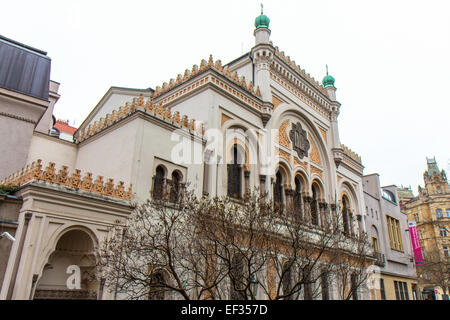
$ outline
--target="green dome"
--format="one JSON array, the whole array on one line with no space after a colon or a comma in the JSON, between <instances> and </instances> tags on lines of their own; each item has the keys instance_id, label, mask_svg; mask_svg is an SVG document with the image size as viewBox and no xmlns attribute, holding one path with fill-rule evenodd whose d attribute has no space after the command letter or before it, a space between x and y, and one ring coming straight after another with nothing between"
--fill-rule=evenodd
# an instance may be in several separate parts
<instances>
[{"instance_id":1,"label":"green dome","mask_svg":"<svg viewBox=\"0 0 450 320\"><path fill-rule=\"evenodd\" d=\"M266 15L262 14L256 18L255 21L255 27L257 28L261 28L263 27L269 29L269 26L270 20Z\"/></svg>"},{"instance_id":2,"label":"green dome","mask_svg":"<svg viewBox=\"0 0 450 320\"><path fill-rule=\"evenodd\" d=\"M332 76L327 74L324 78L322 82L324 87L326 87L324 88L332 86L334 87L335 80Z\"/></svg>"}]
</instances>

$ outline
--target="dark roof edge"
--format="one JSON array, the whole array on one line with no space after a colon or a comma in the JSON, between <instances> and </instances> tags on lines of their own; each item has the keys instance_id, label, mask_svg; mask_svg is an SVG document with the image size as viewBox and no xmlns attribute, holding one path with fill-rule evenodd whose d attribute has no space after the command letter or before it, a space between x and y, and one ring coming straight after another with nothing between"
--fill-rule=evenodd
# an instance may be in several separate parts
<instances>
[{"instance_id":1,"label":"dark roof edge","mask_svg":"<svg viewBox=\"0 0 450 320\"><path fill-rule=\"evenodd\" d=\"M30 51L32 51L41 55L47 56L47 52L32 47L19 42L0 35L0 40L3 40L15 45L21 47ZM49 58L48 56L47 58Z\"/></svg>"},{"instance_id":2,"label":"dark roof edge","mask_svg":"<svg viewBox=\"0 0 450 320\"><path fill-rule=\"evenodd\" d=\"M154 89L150 88L151 87L142 89L136 88L121 87L117 86L111 86L110 89L119 89L135 91L145 91L154 92Z\"/></svg>"},{"instance_id":3,"label":"dark roof edge","mask_svg":"<svg viewBox=\"0 0 450 320\"><path fill-rule=\"evenodd\" d=\"M250 52L248 52L243 55L235 59L228 63L223 66L224 67L231 65L248 56L250 56Z\"/></svg>"}]
</instances>

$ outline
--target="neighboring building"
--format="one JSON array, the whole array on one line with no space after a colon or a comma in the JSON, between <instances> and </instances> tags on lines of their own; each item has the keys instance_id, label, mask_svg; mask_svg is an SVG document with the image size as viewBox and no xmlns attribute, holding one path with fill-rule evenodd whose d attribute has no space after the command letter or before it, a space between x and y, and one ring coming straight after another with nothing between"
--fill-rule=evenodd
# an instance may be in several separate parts
<instances>
[{"instance_id":1,"label":"neighboring building","mask_svg":"<svg viewBox=\"0 0 450 320\"><path fill-rule=\"evenodd\" d=\"M423 174L425 184L424 188L418 187L419 195L409 200L404 198L405 208L409 220L416 222L423 253L424 264L417 266L419 277L419 283L423 291L424 298L441 300L448 299L450 282L449 284L450 248L450 189L444 169L440 172L435 158L427 159L427 169ZM429 262L433 262L441 271L435 272L429 266ZM447 296L445 295L442 286L447 287L446 292Z\"/></svg>"},{"instance_id":2,"label":"neighboring building","mask_svg":"<svg viewBox=\"0 0 450 320\"><path fill-rule=\"evenodd\" d=\"M363 177L364 195L366 210L365 223L368 234L377 258L376 264L380 269L379 289L376 290L376 300L414 300L419 299L419 293L417 285L417 278L410 235L409 234L407 216L400 209L396 185L392 186L380 187L379 174L371 174Z\"/></svg>"},{"instance_id":3,"label":"neighboring building","mask_svg":"<svg viewBox=\"0 0 450 320\"><path fill-rule=\"evenodd\" d=\"M55 123L53 127L53 129L55 129L53 134L58 134L57 136L61 139L68 141L73 142L73 136L77 129L76 127L73 127L69 125L69 121L67 119L66 121L58 119Z\"/></svg>"},{"instance_id":4,"label":"neighboring building","mask_svg":"<svg viewBox=\"0 0 450 320\"><path fill-rule=\"evenodd\" d=\"M250 52L224 66L210 57L156 89L132 89L112 87L75 132L75 141L65 141L41 132L34 132L30 147L24 146L27 167L21 170L15 167L8 173L19 171L2 181L20 187L15 194L23 203L19 210L17 239L11 251L0 298L21 299L55 297L114 299L101 283L92 283L84 276L82 292L65 291L66 268L70 264L81 263L87 275L96 261L92 252L107 235L108 228L115 224L123 224L131 209L131 202L141 202L151 197L158 197L160 189L177 187L187 181L196 195L242 197L246 190L257 187L267 192L275 202L286 204L297 202L314 204L314 217L308 218L315 227L323 227L331 213L330 204L341 203L343 215L342 232L351 240L366 232L364 224L363 167L360 157L342 144L339 137L337 121L341 105L336 99L335 79L327 74L321 85L270 42L269 18L262 14L255 21L255 45ZM186 163L173 158L180 145L176 137L188 141L196 153ZM279 133L275 148L260 148L260 143L273 129ZM329 299L337 299L337 283L329 283ZM365 288L359 288L357 296L363 299L371 298ZM226 131L240 128L240 133L227 140ZM220 133L221 142L214 141L210 133ZM274 163L265 164L267 159L273 159ZM224 148L213 148L216 142Z\"/></svg>"},{"instance_id":5,"label":"neighboring building","mask_svg":"<svg viewBox=\"0 0 450 320\"><path fill-rule=\"evenodd\" d=\"M53 106L59 98L58 92L59 84L50 80L50 69L51 61L46 52L36 49L7 38L0 36L0 135L2 139L0 146L0 154L4 155L0 164L0 176L4 177L24 167L27 163L27 156L34 135L40 133L47 134L52 126Z\"/></svg>"}]
</instances>

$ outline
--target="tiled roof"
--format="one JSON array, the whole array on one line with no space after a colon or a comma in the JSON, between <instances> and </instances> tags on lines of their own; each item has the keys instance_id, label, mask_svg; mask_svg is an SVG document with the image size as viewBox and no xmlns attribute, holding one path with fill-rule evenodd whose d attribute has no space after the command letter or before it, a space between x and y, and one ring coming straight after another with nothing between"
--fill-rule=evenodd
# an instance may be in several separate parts
<instances>
[{"instance_id":1,"label":"tiled roof","mask_svg":"<svg viewBox=\"0 0 450 320\"><path fill-rule=\"evenodd\" d=\"M55 128L59 130L59 132L63 132L68 134L73 135L77 129L77 128L71 126L66 122L61 120L57 120L54 126Z\"/></svg>"}]
</instances>

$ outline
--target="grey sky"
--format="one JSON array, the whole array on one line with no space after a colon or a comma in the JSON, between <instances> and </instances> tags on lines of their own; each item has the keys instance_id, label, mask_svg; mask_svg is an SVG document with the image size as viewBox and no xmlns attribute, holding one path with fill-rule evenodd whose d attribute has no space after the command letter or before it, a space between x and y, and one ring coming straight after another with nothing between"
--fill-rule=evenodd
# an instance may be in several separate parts
<instances>
[{"instance_id":1,"label":"grey sky","mask_svg":"<svg viewBox=\"0 0 450 320\"><path fill-rule=\"evenodd\" d=\"M276 1L264 0L264 13L270 17L271 41L320 82L325 74L325 64L329 64L329 72L336 78L337 96L342 105L339 123L341 141L362 157L366 174L376 172L380 174L382 184L411 185L416 194L418 184L424 185L422 175L426 166L425 158L435 156L441 169L450 170L449 120L450 116L450 1L382 0ZM214 58L226 63L246 52L254 45L254 20L260 11L260 1L202 1L198 0L182 1L113 1L83 1L18 0L1 2L2 16L0 20L0 34L45 51L52 59L51 79L61 83L60 91L61 97L55 108L57 118L67 119L79 125L111 85L138 88L155 87L173 78L212 54Z\"/></svg>"}]
</instances>

